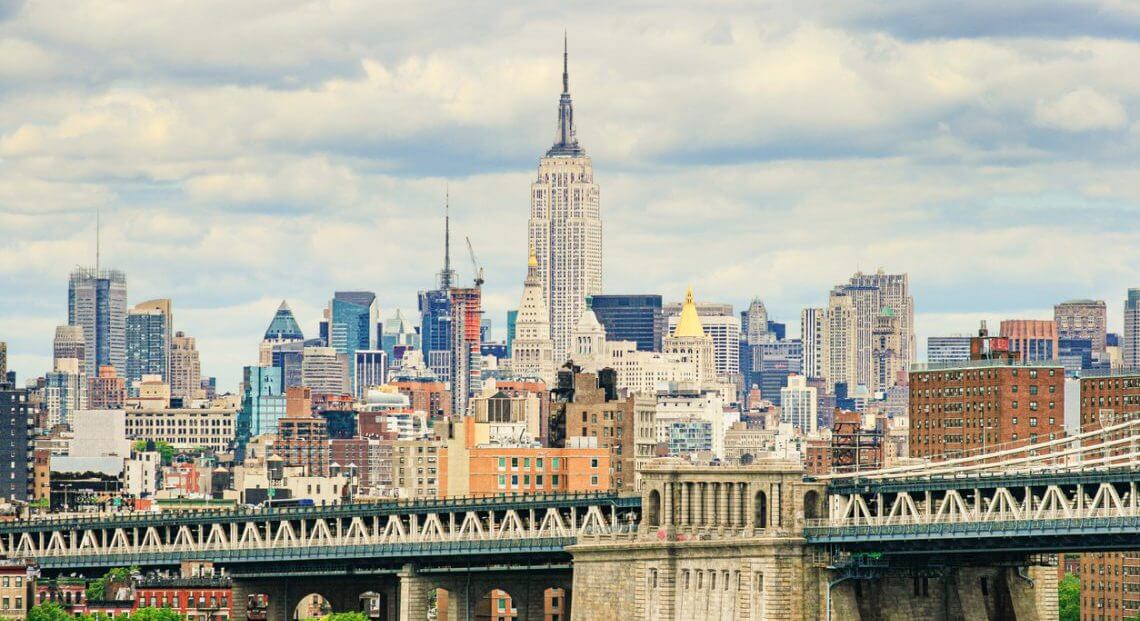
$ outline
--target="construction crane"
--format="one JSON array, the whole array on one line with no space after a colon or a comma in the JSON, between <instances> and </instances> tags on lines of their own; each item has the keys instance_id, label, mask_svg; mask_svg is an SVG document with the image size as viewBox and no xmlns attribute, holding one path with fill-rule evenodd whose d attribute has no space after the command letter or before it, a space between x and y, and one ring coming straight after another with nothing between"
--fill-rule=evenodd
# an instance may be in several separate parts
<instances>
[{"instance_id":1,"label":"construction crane","mask_svg":"<svg viewBox=\"0 0 1140 621\"><path fill-rule=\"evenodd\" d=\"M480 287L485 282L483 269L479 264L476 258L470 238L466 236L466 240L475 276L474 281L476 287Z\"/></svg>"}]
</instances>

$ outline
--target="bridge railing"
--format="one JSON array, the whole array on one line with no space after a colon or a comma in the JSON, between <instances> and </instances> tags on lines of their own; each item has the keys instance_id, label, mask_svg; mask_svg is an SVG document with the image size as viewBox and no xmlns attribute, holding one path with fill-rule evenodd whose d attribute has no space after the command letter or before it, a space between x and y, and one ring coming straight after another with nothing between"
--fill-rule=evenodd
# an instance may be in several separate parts
<instances>
[{"instance_id":1,"label":"bridge railing","mask_svg":"<svg viewBox=\"0 0 1140 621\"><path fill-rule=\"evenodd\" d=\"M1125 506L1118 508L1100 508L1089 511L1072 511L1058 510L1036 511L1032 510L1016 513L1006 511L989 513L984 511L967 513L881 516L842 518L805 519L805 531L814 531L856 529L902 526L934 526L946 524L984 524L1049 522L1054 524L1070 522L1077 524L1084 520L1102 520L1106 518L1140 518L1140 507Z\"/></svg>"}]
</instances>

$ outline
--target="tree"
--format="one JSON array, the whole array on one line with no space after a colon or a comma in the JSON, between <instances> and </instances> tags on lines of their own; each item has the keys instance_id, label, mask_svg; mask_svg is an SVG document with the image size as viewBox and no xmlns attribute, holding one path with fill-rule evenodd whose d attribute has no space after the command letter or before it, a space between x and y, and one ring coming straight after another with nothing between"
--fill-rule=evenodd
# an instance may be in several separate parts
<instances>
[{"instance_id":1,"label":"tree","mask_svg":"<svg viewBox=\"0 0 1140 621\"><path fill-rule=\"evenodd\" d=\"M177 451L167 442L159 440L153 442L153 448L148 449L158 452L161 457L162 465L170 465ZM135 451L142 452L147 451L151 441L145 440L137 440L134 445Z\"/></svg>"},{"instance_id":2,"label":"tree","mask_svg":"<svg viewBox=\"0 0 1140 621\"><path fill-rule=\"evenodd\" d=\"M183 617L180 614L169 608L161 608L147 607L139 609L130 615L129 620L132 621L182 621Z\"/></svg>"},{"instance_id":3,"label":"tree","mask_svg":"<svg viewBox=\"0 0 1140 621\"><path fill-rule=\"evenodd\" d=\"M1058 597L1059 621L1079 621L1080 615L1080 586L1079 579L1075 575L1070 573L1065 575L1058 585Z\"/></svg>"},{"instance_id":4,"label":"tree","mask_svg":"<svg viewBox=\"0 0 1140 621\"><path fill-rule=\"evenodd\" d=\"M72 617L60 604L53 602L52 602L37 605L31 608L27 617L27 621L72 621Z\"/></svg>"},{"instance_id":5,"label":"tree","mask_svg":"<svg viewBox=\"0 0 1140 621\"><path fill-rule=\"evenodd\" d=\"M341 612L339 613L333 613L322 618L322 621L370 621L362 612Z\"/></svg>"}]
</instances>

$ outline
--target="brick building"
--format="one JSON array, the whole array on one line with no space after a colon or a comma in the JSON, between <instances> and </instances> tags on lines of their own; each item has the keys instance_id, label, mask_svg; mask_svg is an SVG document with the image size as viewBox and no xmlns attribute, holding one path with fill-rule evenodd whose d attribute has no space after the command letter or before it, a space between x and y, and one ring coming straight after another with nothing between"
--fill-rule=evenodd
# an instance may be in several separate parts
<instances>
[{"instance_id":1,"label":"brick building","mask_svg":"<svg viewBox=\"0 0 1140 621\"><path fill-rule=\"evenodd\" d=\"M126 387L125 378L118 376L113 366L100 366L97 376L88 379L87 404L87 409L115 409L122 408L126 399Z\"/></svg>"},{"instance_id":2,"label":"brick building","mask_svg":"<svg viewBox=\"0 0 1140 621\"><path fill-rule=\"evenodd\" d=\"M909 410L910 414L909 456L939 459L1029 445L1061 437L1064 432L1064 368L1058 363L1020 363L1009 360L972 360L964 362L921 366L910 372Z\"/></svg>"},{"instance_id":3,"label":"brick building","mask_svg":"<svg viewBox=\"0 0 1140 621\"><path fill-rule=\"evenodd\" d=\"M389 383L398 391L408 397L411 409L428 413L430 417L449 417L452 412L451 395L446 383L440 381L416 378L403 378Z\"/></svg>"},{"instance_id":4,"label":"brick building","mask_svg":"<svg viewBox=\"0 0 1140 621\"><path fill-rule=\"evenodd\" d=\"M594 446L610 450L612 470L610 488L623 491L637 490L637 464L654 457L657 444L655 418L656 400L652 397L619 394L616 385L616 373L611 369L603 369L596 374L563 368L558 373L557 385L551 392L550 418L546 445L554 447Z\"/></svg>"}]
</instances>

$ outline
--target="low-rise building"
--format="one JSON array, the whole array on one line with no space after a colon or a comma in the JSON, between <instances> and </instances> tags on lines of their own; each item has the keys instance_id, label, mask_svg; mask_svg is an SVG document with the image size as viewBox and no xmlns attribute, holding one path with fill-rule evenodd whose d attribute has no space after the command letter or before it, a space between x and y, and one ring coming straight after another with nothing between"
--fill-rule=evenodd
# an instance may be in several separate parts
<instances>
[{"instance_id":1,"label":"low-rise building","mask_svg":"<svg viewBox=\"0 0 1140 621\"><path fill-rule=\"evenodd\" d=\"M206 448L216 452L222 452L232 448L235 438L235 426L237 410L229 408L165 408L149 410L125 410L126 433L129 438L166 442L179 451Z\"/></svg>"}]
</instances>

